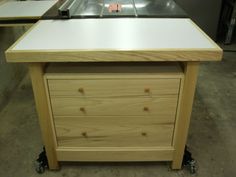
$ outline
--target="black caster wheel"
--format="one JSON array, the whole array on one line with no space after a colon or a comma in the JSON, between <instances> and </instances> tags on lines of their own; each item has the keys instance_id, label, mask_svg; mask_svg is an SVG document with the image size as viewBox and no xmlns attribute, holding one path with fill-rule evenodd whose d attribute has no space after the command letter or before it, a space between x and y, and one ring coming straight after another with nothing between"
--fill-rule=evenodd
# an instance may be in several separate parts
<instances>
[{"instance_id":1,"label":"black caster wheel","mask_svg":"<svg viewBox=\"0 0 236 177\"><path fill-rule=\"evenodd\" d=\"M191 174L195 174L196 172L196 167L195 162L196 164L195 160L192 160L190 163L190 172Z\"/></svg>"},{"instance_id":2,"label":"black caster wheel","mask_svg":"<svg viewBox=\"0 0 236 177\"><path fill-rule=\"evenodd\" d=\"M46 168L48 168L48 160L46 154L45 148L43 148L43 151L39 154L38 158L35 163L35 168L36 172L40 174L44 173Z\"/></svg>"},{"instance_id":3,"label":"black caster wheel","mask_svg":"<svg viewBox=\"0 0 236 177\"><path fill-rule=\"evenodd\" d=\"M36 161L35 166L35 171L40 174L44 173L45 171L45 167L41 164L43 163L37 162L39 161Z\"/></svg>"},{"instance_id":4,"label":"black caster wheel","mask_svg":"<svg viewBox=\"0 0 236 177\"><path fill-rule=\"evenodd\" d=\"M191 174L195 174L196 172L196 161L192 158L192 154L187 150L187 147L185 147L185 150L183 160L182 166L185 167L187 167L189 170Z\"/></svg>"},{"instance_id":5,"label":"black caster wheel","mask_svg":"<svg viewBox=\"0 0 236 177\"><path fill-rule=\"evenodd\" d=\"M190 167L190 172L191 174L195 174L196 172L196 167Z\"/></svg>"}]
</instances>

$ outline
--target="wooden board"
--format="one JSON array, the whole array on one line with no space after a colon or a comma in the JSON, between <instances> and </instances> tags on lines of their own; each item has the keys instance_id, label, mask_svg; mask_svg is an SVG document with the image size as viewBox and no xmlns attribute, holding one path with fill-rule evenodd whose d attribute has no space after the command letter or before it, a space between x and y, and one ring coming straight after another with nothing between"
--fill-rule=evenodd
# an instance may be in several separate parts
<instances>
[{"instance_id":1,"label":"wooden board","mask_svg":"<svg viewBox=\"0 0 236 177\"><path fill-rule=\"evenodd\" d=\"M0 4L0 20L14 20L21 19L19 20L32 19L38 19L49 9L58 1L56 0L44 0L42 1L7 1L2 4Z\"/></svg>"},{"instance_id":2,"label":"wooden board","mask_svg":"<svg viewBox=\"0 0 236 177\"><path fill-rule=\"evenodd\" d=\"M74 63L70 63L49 63L46 68L45 75L47 79L89 79L94 78L92 79L98 78L109 79L109 78L113 79L120 78L124 79L125 78L135 79L140 78L140 79L147 78L156 78L154 79L163 78L183 78L183 72L182 68L178 62L103 62L97 63L99 62Z\"/></svg>"},{"instance_id":3,"label":"wooden board","mask_svg":"<svg viewBox=\"0 0 236 177\"><path fill-rule=\"evenodd\" d=\"M120 118L112 117L54 117L56 131L58 147L141 147L164 146L171 146L173 134L174 124L165 123L159 124L158 118L149 119L145 117L124 117Z\"/></svg>"},{"instance_id":4,"label":"wooden board","mask_svg":"<svg viewBox=\"0 0 236 177\"><path fill-rule=\"evenodd\" d=\"M33 87L35 101L36 107L38 114L39 122L41 130L43 142L45 147L48 160L49 168L52 169L58 169L59 165L57 159L55 149L56 151L56 140L55 136L54 125L51 118L51 115L49 103L47 100L47 93L45 89L44 79L43 74L44 76L44 64L39 63L29 64L29 71L32 83L32 87Z\"/></svg>"},{"instance_id":5,"label":"wooden board","mask_svg":"<svg viewBox=\"0 0 236 177\"><path fill-rule=\"evenodd\" d=\"M95 97L107 97L111 98L122 97L139 97L141 96L150 97L167 94L173 95L177 95L179 92L179 87L180 79L133 79L97 79L99 78L94 79L90 76L91 79L83 80L53 80L48 80L48 85L51 97L65 96L74 97L80 97L84 98Z\"/></svg>"},{"instance_id":6,"label":"wooden board","mask_svg":"<svg viewBox=\"0 0 236 177\"><path fill-rule=\"evenodd\" d=\"M11 47L6 51L6 57L9 62L70 62L119 61L205 61L220 60L222 56L222 50L208 37L189 19L170 19L166 18L162 19L134 18L129 19L125 18L121 19L81 19L59 20L48 20L40 21L29 33L19 40Z\"/></svg>"},{"instance_id":7,"label":"wooden board","mask_svg":"<svg viewBox=\"0 0 236 177\"><path fill-rule=\"evenodd\" d=\"M96 162L96 161L103 162L107 162L138 161L171 161L173 158L173 151L174 151L173 147L149 147L137 148L133 147L133 148L128 147L120 148L122 147L111 148L113 147L105 148L92 148L86 147L84 148L58 148L56 149L58 160L63 161L80 161L87 162L91 161Z\"/></svg>"},{"instance_id":8,"label":"wooden board","mask_svg":"<svg viewBox=\"0 0 236 177\"><path fill-rule=\"evenodd\" d=\"M132 98L128 97L120 98L105 98L101 99L97 98L85 98L87 99L80 98L52 97L51 100L53 115L56 116L115 116L119 116L123 115L128 116L152 116L156 115L161 116L174 116L176 111L177 101L177 96L162 96L164 97L141 98Z\"/></svg>"},{"instance_id":9,"label":"wooden board","mask_svg":"<svg viewBox=\"0 0 236 177\"><path fill-rule=\"evenodd\" d=\"M173 156L172 169L181 169L184 152L187 140L188 132L189 127L190 123L192 108L192 106L194 98L195 89L197 81L197 77L199 65L199 62L187 62L185 63L184 64L184 73L185 77L181 84L180 98L179 98L176 123L174 134L173 145L175 150Z\"/></svg>"}]
</instances>

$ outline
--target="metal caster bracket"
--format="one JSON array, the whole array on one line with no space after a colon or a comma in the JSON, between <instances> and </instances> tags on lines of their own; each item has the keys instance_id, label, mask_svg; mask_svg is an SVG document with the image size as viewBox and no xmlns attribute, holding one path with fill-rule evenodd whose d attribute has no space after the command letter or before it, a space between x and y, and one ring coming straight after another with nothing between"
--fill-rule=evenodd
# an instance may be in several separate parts
<instances>
[{"instance_id":1,"label":"metal caster bracket","mask_svg":"<svg viewBox=\"0 0 236 177\"><path fill-rule=\"evenodd\" d=\"M46 154L45 148L43 148L43 150L39 155L35 163L35 168L36 172L40 174L45 172L45 169L48 168L48 160Z\"/></svg>"},{"instance_id":2,"label":"metal caster bracket","mask_svg":"<svg viewBox=\"0 0 236 177\"><path fill-rule=\"evenodd\" d=\"M195 174L196 172L196 162L192 157L192 155L188 150L186 145L182 164L183 167L187 167L189 170L191 174Z\"/></svg>"}]
</instances>

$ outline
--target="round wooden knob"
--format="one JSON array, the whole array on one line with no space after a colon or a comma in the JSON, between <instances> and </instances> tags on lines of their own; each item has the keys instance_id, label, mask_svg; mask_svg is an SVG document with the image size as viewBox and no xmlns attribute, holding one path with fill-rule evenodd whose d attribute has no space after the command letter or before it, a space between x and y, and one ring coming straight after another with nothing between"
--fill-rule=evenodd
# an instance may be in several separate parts
<instances>
[{"instance_id":1,"label":"round wooden knob","mask_svg":"<svg viewBox=\"0 0 236 177\"><path fill-rule=\"evenodd\" d=\"M78 92L83 93L84 93L84 89L83 88L79 88L78 91Z\"/></svg>"},{"instance_id":2,"label":"round wooden knob","mask_svg":"<svg viewBox=\"0 0 236 177\"><path fill-rule=\"evenodd\" d=\"M85 108L83 106L82 108L81 106L80 111L85 112Z\"/></svg>"},{"instance_id":3,"label":"round wooden knob","mask_svg":"<svg viewBox=\"0 0 236 177\"><path fill-rule=\"evenodd\" d=\"M148 107L144 107L143 110L145 111L149 111L149 108Z\"/></svg>"},{"instance_id":4,"label":"round wooden knob","mask_svg":"<svg viewBox=\"0 0 236 177\"><path fill-rule=\"evenodd\" d=\"M150 93L150 89L149 88L145 88L144 91L146 93Z\"/></svg>"},{"instance_id":5,"label":"round wooden knob","mask_svg":"<svg viewBox=\"0 0 236 177\"><path fill-rule=\"evenodd\" d=\"M83 132L81 133L83 137L87 137L87 133L85 132Z\"/></svg>"},{"instance_id":6,"label":"round wooden knob","mask_svg":"<svg viewBox=\"0 0 236 177\"><path fill-rule=\"evenodd\" d=\"M146 132L142 132L141 135L143 136L147 136L147 133Z\"/></svg>"}]
</instances>

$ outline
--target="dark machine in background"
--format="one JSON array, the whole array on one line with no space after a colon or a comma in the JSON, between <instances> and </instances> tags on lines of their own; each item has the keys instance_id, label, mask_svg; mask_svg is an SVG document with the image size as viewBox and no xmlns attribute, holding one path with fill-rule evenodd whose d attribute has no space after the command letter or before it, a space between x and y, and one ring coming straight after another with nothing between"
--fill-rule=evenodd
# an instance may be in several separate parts
<instances>
[{"instance_id":1,"label":"dark machine in background","mask_svg":"<svg viewBox=\"0 0 236 177\"><path fill-rule=\"evenodd\" d=\"M51 9L45 14L43 18L49 19L62 18L64 15L64 18L103 18L126 17L155 18L190 18L202 28L213 40L217 40L218 28L222 5L223 0L83 0L85 1L77 0L61 0ZM110 3L115 3L122 4L122 8L121 11L111 13L107 10ZM58 8L63 14L58 13ZM68 4L66 5L63 8L63 4Z\"/></svg>"},{"instance_id":2,"label":"dark machine in background","mask_svg":"<svg viewBox=\"0 0 236 177\"><path fill-rule=\"evenodd\" d=\"M175 0L178 5L180 5L180 7L184 9L191 19L196 23L214 40L218 42L221 42L228 45L232 43L234 39L236 20L236 1L234 0Z\"/></svg>"},{"instance_id":3,"label":"dark machine in background","mask_svg":"<svg viewBox=\"0 0 236 177\"><path fill-rule=\"evenodd\" d=\"M184 10L173 0L61 0L48 11L43 17L45 19L68 18L113 18L120 17L118 18L124 17L124 18L128 17L141 18L186 18L188 17ZM114 4L121 5L121 9L116 11L109 12L109 7L111 4L116 5Z\"/></svg>"},{"instance_id":4,"label":"dark machine in background","mask_svg":"<svg viewBox=\"0 0 236 177\"><path fill-rule=\"evenodd\" d=\"M205 31L213 40L217 40L218 28L219 21L220 17L222 4L222 0L175 0L178 5L184 9L191 19Z\"/></svg>"},{"instance_id":5,"label":"dark machine in background","mask_svg":"<svg viewBox=\"0 0 236 177\"><path fill-rule=\"evenodd\" d=\"M219 23L219 26L218 35L223 37L222 40L223 42L224 40L224 44L231 44L233 40L234 36L235 27L236 23L236 0L223 0L222 7L221 15Z\"/></svg>"}]
</instances>

